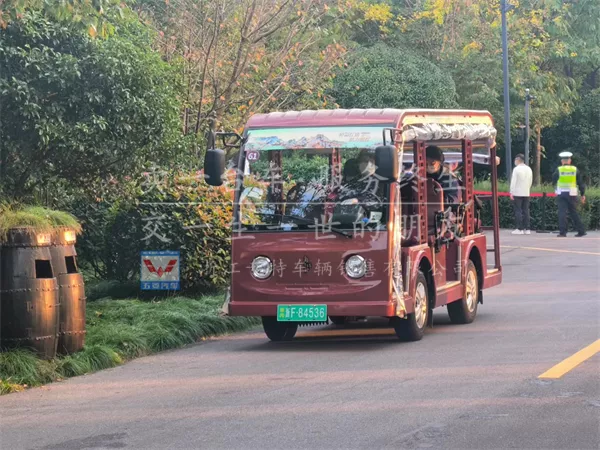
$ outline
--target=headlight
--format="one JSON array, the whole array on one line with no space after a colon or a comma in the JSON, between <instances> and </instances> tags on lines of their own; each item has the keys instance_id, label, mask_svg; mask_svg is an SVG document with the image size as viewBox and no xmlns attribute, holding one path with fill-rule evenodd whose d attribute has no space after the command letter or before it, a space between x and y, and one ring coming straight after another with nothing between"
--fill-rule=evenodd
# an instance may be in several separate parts
<instances>
[{"instance_id":1,"label":"headlight","mask_svg":"<svg viewBox=\"0 0 600 450\"><path fill-rule=\"evenodd\" d=\"M253 276L258 279L266 279L272 274L273 270L273 266L271 261L268 257L260 256L253 260L251 268Z\"/></svg>"},{"instance_id":2,"label":"headlight","mask_svg":"<svg viewBox=\"0 0 600 450\"><path fill-rule=\"evenodd\" d=\"M360 278L364 276L366 272L366 261L362 256L358 255L354 255L347 259L345 266L346 274L350 277L355 279Z\"/></svg>"}]
</instances>

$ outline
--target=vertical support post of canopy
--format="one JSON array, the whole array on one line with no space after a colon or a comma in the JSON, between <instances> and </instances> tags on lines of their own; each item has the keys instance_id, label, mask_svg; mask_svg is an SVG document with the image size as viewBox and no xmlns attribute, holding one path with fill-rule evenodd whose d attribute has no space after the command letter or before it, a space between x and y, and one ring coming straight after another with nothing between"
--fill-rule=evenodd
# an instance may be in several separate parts
<instances>
[{"instance_id":1,"label":"vertical support post of canopy","mask_svg":"<svg viewBox=\"0 0 600 450\"><path fill-rule=\"evenodd\" d=\"M331 178L328 183L335 186L338 185L342 175L342 165L341 152L337 149L333 149L332 153L330 156L330 164L331 170L330 174Z\"/></svg>"},{"instance_id":2,"label":"vertical support post of canopy","mask_svg":"<svg viewBox=\"0 0 600 450\"><path fill-rule=\"evenodd\" d=\"M490 151L491 176L492 194L492 218L493 232L494 246L495 268L500 269L501 268L500 257L499 227L499 216L498 193L498 187L497 183L498 179L496 157L496 146L493 146Z\"/></svg>"},{"instance_id":3,"label":"vertical support post of canopy","mask_svg":"<svg viewBox=\"0 0 600 450\"><path fill-rule=\"evenodd\" d=\"M419 243L423 244L427 242L428 231L427 202L427 177L426 166L425 145L425 141L416 141L413 146L414 158L416 169L418 212L420 229L419 230Z\"/></svg>"},{"instance_id":4,"label":"vertical support post of canopy","mask_svg":"<svg viewBox=\"0 0 600 450\"><path fill-rule=\"evenodd\" d=\"M474 181L473 168L473 163L472 142L469 140L462 140L463 179L464 189L464 196L463 201L466 205L464 229L466 235L469 236L474 233L474 194L473 185Z\"/></svg>"},{"instance_id":5,"label":"vertical support post of canopy","mask_svg":"<svg viewBox=\"0 0 600 450\"><path fill-rule=\"evenodd\" d=\"M270 186L272 198L268 201L275 203L276 207L275 214L283 214L283 189L282 166L282 151L270 151L269 154L271 186Z\"/></svg>"}]
</instances>

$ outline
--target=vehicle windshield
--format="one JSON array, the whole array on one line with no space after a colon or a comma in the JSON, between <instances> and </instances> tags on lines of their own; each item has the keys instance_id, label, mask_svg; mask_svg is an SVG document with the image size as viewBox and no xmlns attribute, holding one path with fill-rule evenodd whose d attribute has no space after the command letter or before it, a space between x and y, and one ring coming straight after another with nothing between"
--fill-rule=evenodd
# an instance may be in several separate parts
<instances>
[{"instance_id":1,"label":"vehicle windshield","mask_svg":"<svg viewBox=\"0 0 600 450\"><path fill-rule=\"evenodd\" d=\"M249 173L245 176L240 202L241 221L244 226L292 229L307 229L326 224L345 229L353 229L358 226L377 227L385 224L386 186L375 175L374 152L369 149L320 149L316 150L300 149L296 150L280 150L249 153L250 161Z\"/></svg>"},{"instance_id":2,"label":"vehicle windshield","mask_svg":"<svg viewBox=\"0 0 600 450\"><path fill-rule=\"evenodd\" d=\"M311 135L310 131L304 131L301 137L296 136L282 143L281 139L273 145L274 139L267 137L247 141L244 150L246 168L242 190L239 201L241 223L246 229L291 230L304 230L327 226L332 231L366 229L386 229L388 185L380 180L375 173L375 152L368 139L363 137L363 148L354 143L353 148L343 148L346 142L333 142L322 134ZM376 136L381 139L380 127ZM286 144L297 148L283 148Z\"/></svg>"}]
</instances>

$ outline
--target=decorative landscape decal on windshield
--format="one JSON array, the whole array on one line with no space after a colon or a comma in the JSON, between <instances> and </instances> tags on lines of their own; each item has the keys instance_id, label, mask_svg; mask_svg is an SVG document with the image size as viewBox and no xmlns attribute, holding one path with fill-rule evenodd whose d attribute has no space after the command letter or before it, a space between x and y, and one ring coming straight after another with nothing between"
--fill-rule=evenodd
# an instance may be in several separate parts
<instances>
[{"instance_id":1,"label":"decorative landscape decal on windshield","mask_svg":"<svg viewBox=\"0 0 600 450\"><path fill-rule=\"evenodd\" d=\"M252 130L248 131L248 139L245 145L246 151L261 151L295 149L315 149L346 148L369 148L382 145L382 126L375 127L321 127L268 129Z\"/></svg>"}]
</instances>

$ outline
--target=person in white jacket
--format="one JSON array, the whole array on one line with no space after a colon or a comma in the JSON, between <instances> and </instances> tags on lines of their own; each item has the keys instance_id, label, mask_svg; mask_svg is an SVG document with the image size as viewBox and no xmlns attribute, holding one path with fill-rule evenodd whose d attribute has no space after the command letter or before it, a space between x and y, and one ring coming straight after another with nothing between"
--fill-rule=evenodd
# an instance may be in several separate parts
<instances>
[{"instance_id":1,"label":"person in white jacket","mask_svg":"<svg viewBox=\"0 0 600 450\"><path fill-rule=\"evenodd\" d=\"M533 176L531 168L525 164L524 158L524 154L518 154L515 158L515 168L512 174L510 189L510 196L513 201L515 214L516 229L511 233L517 235L530 234L530 193Z\"/></svg>"}]
</instances>

